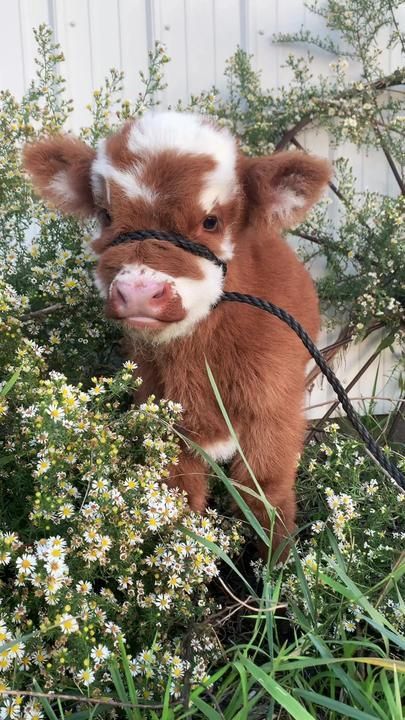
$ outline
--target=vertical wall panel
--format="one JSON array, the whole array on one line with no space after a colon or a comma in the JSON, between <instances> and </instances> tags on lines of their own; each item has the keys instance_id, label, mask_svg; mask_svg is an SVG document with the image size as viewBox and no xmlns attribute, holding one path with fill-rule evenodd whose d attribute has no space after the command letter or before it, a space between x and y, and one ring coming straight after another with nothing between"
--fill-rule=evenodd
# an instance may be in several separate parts
<instances>
[{"instance_id":1,"label":"vertical wall panel","mask_svg":"<svg viewBox=\"0 0 405 720\"><path fill-rule=\"evenodd\" d=\"M120 35L120 29L118 7L118 0L88 0L88 24L90 35L91 63L92 63L92 79L95 87L102 85L106 76L111 68L121 69L122 65Z\"/></svg>"},{"instance_id":2,"label":"vertical wall panel","mask_svg":"<svg viewBox=\"0 0 405 720\"><path fill-rule=\"evenodd\" d=\"M22 53L24 76L24 84L26 88L30 81L34 77L36 70L36 66L34 60L36 52L36 45L34 37L33 28L37 28L42 23L50 24L49 4L47 0L35 0L35 3L30 0L18 0L19 5L21 34Z\"/></svg>"},{"instance_id":3,"label":"vertical wall panel","mask_svg":"<svg viewBox=\"0 0 405 720\"><path fill-rule=\"evenodd\" d=\"M213 81L218 88L222 90L225 88L224 70L226 61L234 54L236 47L242 43L241 30L241 14L238 0L213 0L213 11L214 13L213 24L215 59L215 64Z\"/></svg>"},{"instance_id":4,"label":"vertical wall panel","mask_svg":"<svg viewBox=\"0 0 405 720\"><path fill-rule=\"evenodd\" d=\"M9 0L0 0L0 87L3 89L8 89L20 97L26 87L26 81L24 69L24 58L22 48L22 43L20 17L20 8L18 2L9 3Z\"/></svg>"},{"instance_id":5,"label":"vertical wall panel","mask_svg":"<svg viewBox=\"0 0 405 720\"><path fill-rule=\"evenodd\" d=\"M166 67L165 75L168 86L162 97L162 103L167 106L176 104L179 99L186 103L189 98L188 75L188 63L192 61L192 55L189 59L186 37L186 30L187 24L185 6L187 0L152 0L154 15L154 27L157 38L166 44L168 54L171 58L171 62Z\"/></svg>"},{"instance_id":6,"label":"vertical wall panel","mask_svg":"<svg viewBox=\"0 0 405 720\"><path fill-rule=\"evenodd\" d=\"M186 23L187 69L187 82L188 92L192 94L198 94L203 88L208 89L213 83L215 76L215 40L213 4L212 0L200 0L196 3L185 3Z\"/></svg>"},{"instance_id":7,"label":"vertical wall panel","mask_svg":"<svg viewBox=\"0 0 405 720\"><path fill-rule=\"evenodd\" d=\"M141 71L146 72L148 64L148 49L152 49L152 40L150 37L148 40L147 23L147 11L146 4L147 0L118 0L119 31L121 50L121 69L125 71L124 86L124 96L129 99L135 99L142 88L139 73ZM151 42L151 47L148 47L148 42Z\"/></svg>"},{"instance_id":8,"label":"vertical wall panel","mask_svg":"<svg viewBox=\"0 0 405 720\"><path fill-rule=\"evenodd\" d=\"M91 100L92 92L95 88L92 60L92 42L89 19L89 0L54 0L54 18L56 38L61 45L65 56L65 62L61 68L67 80L67 95L74 100L75 112L71 124L76 131L89 120L89 114L85 107Z\"/></svg>"}]
</instances>

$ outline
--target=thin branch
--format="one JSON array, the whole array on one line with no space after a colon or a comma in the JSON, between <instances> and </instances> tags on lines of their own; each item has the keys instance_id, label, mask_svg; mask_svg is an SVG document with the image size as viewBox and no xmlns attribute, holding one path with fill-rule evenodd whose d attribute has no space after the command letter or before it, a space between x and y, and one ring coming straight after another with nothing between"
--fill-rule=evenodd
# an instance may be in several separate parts
<instances>
[{"instance_id":1,"label":"thin branch","mask_svg":"<svg viewBox=\"0 0 405 720\"><path fill-rule=\"evenodd\" d=\"M393 86L403 84L403 70L397 69L391 74L371 83L360 91L356 88L351 88L346 91L336 95L335 99L342 100L354 97L368 90L375 91L381 91ZM312 114L306 114L291 128L286 131L275 147L275 151L279 151L285 149L289 144L297 133L302 132L314 119ZM325 108L329 104L325 102Z\"/></svg>"},{"instance_id":2,"label":"thin branch","mask_svg":"<svg viewBox=\"0 0 405 720\"><path fill-rule=\"evenodd\" d=\"M381 148L385 156L400 189L402 195L405 195L405 186L400 174L390 153L386 145L381 132L379 128L374 124L373 125L374 131L380 143Z\"/></svg>"},{"instance_id":3,"label":"thin branch","mask_svg":"<svg viewBox=\"0 0 405 720\"><path fill-rule=\"evenodd\" d=\"M326 361L330 363L339 351L347 346L355 336L355 332L350 325L347 325L342 328L336 341L321 349L321 351ZM317 365L308 373L305 384L307 388L312 385L315 380L321 372L321 371ZM366 329L365 338L369 337L370 334L384 327L384 323L382 321L378 321L373 323Z\"/></svg>"},{"instance_id":4,"label":"thin branch","mask_svg":"<svg viewBox=\"0 0 405 720\"><path fill-rule=\"evenodd\" d=\"M321 247L325 247L336 250L336 245L327 238L322 237L313 235L300 230L295 230L289 233L293 235L309 241L320 246Z\"/></svg>"},{"instance_id":5,"label":"thin branch","mask_svg":"<svg viewBox=\"0 0 405 720\"><path fill-rule=\"evenodd\" d=\"M349 399L351 402L356 401L363 401L367 400L380 401L385 401L393 403L391 404L405 403L405 399L395 399L391 397L381 396L371 395L373 396L362 396L350 397ZM326 401L305 407L304 410L306 412L310 410L322 407L333 404L336 401L330 400Z\"/></svg>"},{"instance_id":6,"label":"thin branch","mask_svg":"<svg viewBox=\"0 0 405 720\"><path fill-rule=\"evenodd\" d=\"M107 705L113 707L138 709L160 709L164 707L163 704L138 704L136 705L132 703L115 701L105 697L95 698L90 698L83 695L73 695L61 693L56 693L52 692L48 693L24 690L25 691L12 690L6 689L8 690L0 690L0 696L10 696L17 697L24 696L41 698L45 698L49 700L53 700L57 699L85 703L92 705Z\"/></svg>"},{"instance_id":7,"label":"thin branch","mask_svg":"<svg viewBox=\"0 0 405 720\"><path fill-rule=\"evenodd\" d=\"M22 316L22 321L28 321L32 319L39 318L48 315L67 306L63 303L57 303L38 310L29 312Z\"/></svg>"},{"instance_id":8,"label":"thin branch","mask_svg":"<svg viewBox=\"0 0 405 720\"><path fill-rule=\"evenodd\" d=\"M334 342L327 346L321 349L321 352L326 355L327 352L339 347L345 344L355 336L355 331L353 330L342 337L340 332L338 339ZM365 338L375 331L384 327L385 323L381 321L376 322L371 324L367 327ZM347 324L343 330L349 328Z\"/></svg>"},{"instance_id":9,"label":"thin branch","mask_svg":"<svg viewBox=\"0 0 405 720\"><path fill-rule=\"evenodd\" d=\"M278 609L287 607L287 604L283 603L278 604L267 608L260 608L252 606L247 603L236 596L226 584L219 575L218 580L224 589L233 600L250 611L256 614L266 613L270 612L274 613Z\"/></svg>"},{"instance_id":10,"label":"thin branch","mask_svg":"<svg viewBox=\"0 0 405 720\"><path fill-rule=\"evenodd\" d=\"M381 127L390 132L393 132L398 134L402 136L403 137L405 136L405 132L399 128L396 127L390 124L387 124L381 121L376 121L377 126Z\"/></svg>"},{"instance_id":11,"label":"thin branch","mask_svg":"<svg viewBox=\"0 0 405 720\"><path fill-rule=\"evenodd\" d=\"M285 133L281 139L277 144L275 148L276 152L280 151L286 148L292 141L295 135L302 131L306 127L310 124L313 118L310 114L306 115L289 130L285 132Z\"/></svg>"},{"instance_id":12,"label":"thin branch","mask_svg":"<svg viewBox=\"0 0 405 720\"><path fill-rule=\"evenodd\" d=\"M353 332L350 327L350 325L345 325L340 331L337 340L331 345L321 350L324 357L327 362L331 362L335 355L351 341L353 337ZM313 384L315 380L321 372L320 368L316 365L308 374L305 383L307 388Z\"/></svg>"},{"instance_id":13,"label":"thin branch","mask_svg":"<svg viewBox=\"0 0 405 720\"><path fill-rule=\"evenodd\" d=\"M382 350L377 349L369 358L360 369L353 379L345 389L346 393L348 393L358 381L375 360L380 354ZM324 424L332 414L339 405L341 401L337 400L331 406L321 419L317 423L309 432L306 439L307 444L313 437L317 431L322 430Z\"/></svg>"},{"instance_id":14,"label":"thin branch","mask_svg":"<svg viewBox=\"0 0 405 720\"><path fill-rule=\"evenodd\" d=\"M388 3L390 12L392 19L393 24L397 33L398 38L402 48L402 51L405 55L405 41L404 36L400 29L398 21L395 15L393 7L392 8L392 3L388 0Z\"/></svg>"}]
</instances>

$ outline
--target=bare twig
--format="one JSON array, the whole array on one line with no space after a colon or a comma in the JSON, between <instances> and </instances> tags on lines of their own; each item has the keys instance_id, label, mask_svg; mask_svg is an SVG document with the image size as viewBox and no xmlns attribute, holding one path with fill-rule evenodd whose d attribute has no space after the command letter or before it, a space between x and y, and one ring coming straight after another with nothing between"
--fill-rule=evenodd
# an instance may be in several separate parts
<instances>
[{"instance_id":1,"label":"bare twig","mask_svg":"<svg viewBox=\"0 0 405 720\"><path fill-rule=\"evenodd\" d=\"M362 396L350 397L349 399L351 402L356 401L370 400L381 401L387 401L393 404L404 403L405 399L396 399L389 397L372 395L370 396ZM305 407L304 410L306 412L310 410L332 404L336 401L331 400L330 401L326 401Z\"/></svg>"},{"instance_id":2,"label":"bare twig","mask_svg":"<svg viewBox=\"0 0 405 720\"><path fill-rule=\"evenodd\" d=\"M270 612L274 612L278 609L283 607L287 607L286 603L282 604L278 604L271 607L265 608L261 608L255 607L250 605L233 594L231 590L222 579L219 575L218 580L224 589L229 595L232 599L236 601L239 605L245 607L250 611L258 614Z\"/></svg>"},{"instance_id":3,"label":"bare twig","mask_svg":"<svg viewBox=\"0 0 405 720\"><path fill-rule=\"evenodd\" d=\"M394 176L397 183L400 189L402 195L405 195L405 187L404 183L392 157L384 140L382 133L377 125L373 124L374 131L380 143L381 148L385 156Z\"/></svg>"},{"instance_id":4,"label":"bare twig","mask_svg":"<svg viewBox=\"0 0 405 720\"><path fill-rule=\"evenodd\" d=\"M349 325L345 325L340 331L337 341L331 345L321 350L324 357L327 362L331 361L339 351L347 346L352 339L353 333ZM310 387L321 372L320 368L316 365L308 374L306 380L306 388Z\"/></svg>"},{"instance_id":5,"label":"bare twig","mask_svg":"<svg viewBox=\"0 0 405 720\"><path fill-rule=\"evenodd\" d=\"M309 233L299 230L295 230L290 233L295 236L309 241L322 247L328 247L332 249L336 249L336 245L327 238L322 237L313 235Z\"/></svg>"},{"instance_id":6,"label":"bare twig","mask_svg":"<svg viewBox=\"0 0 405 720\"><path fill-rule=\"evenodd\" d=\"M399 26L398 21L394 12L394 8L392 7L392 3L388 0L388 3L393 24L397 33L398 37L400 43L402 48L402 52L405 53L405 41L403 33L402 34Z\"/></svg>"},{"instance_id":7,"label":"bare twig","mask_svg":"<svg viewBox=\"0 0 405 720\"><path fill-rule=\"evenodd\" d=\"M21 320L26 321L44 316L45 316L63 308L66 307L64 303L57 303L38 310L29 312L22 316Z\"/></svg>"},{"instance_id":8,"label":"bare twig","mask_svg":"<svg viewBox=\"0 0 405 720\"><path fill-rule=\"evenodd\" d=\"M349 384L344 390L348 393L357 382L380 354L381 350L377 349L369 358L363 365L358 372ZM306 444L310 441L316 432L322 429L324 423L331 415L340 403L337 399L331 406L321 419L317 423L309 432L306 439Z\"/></svg>"},{"instance_id":9,"label":"bare twig","mask_svg":"<svg viewBox=\"0 0 405 720\"><path fill-rule=\"evenodd\" d=\"M282 138L277 144L274 151L280 151L286 148L292 141L295 135L302 131L306 127L310 124L313 118L310 114L303 116L303 118L294 125L290 130L286 131Z\"/></svg>"},{"instance_id":10,"label":"bare twig","mask_svg":"<svg viewBox=\"0 0 405 720\"><path fill-rule=\"evenodd\" d=\"M325 347L320 350L324 355L328 352L345 344L354 337L355 333L353 329L352 331L347 333L346 335L341 338L341 333L336 341ZM371 324L367 327L365 338L375 331L384 327L384 322L380 321ZM342 330L342 331L350 327L347 324Z\"/></svg>"},{"instance_id":11,"label":"bare twig","mask_svg":"<svg viewBox=\"0 0 405 720\"><path fill-rule=\"evenodd\" d=\"M351 341L356 333L354 331L349 324L342 328L336 341L320 350L328 363L337 355L340 350L345 348ZM317 365L308 373L306 380L306 388L310 387L321 372L321 371ZM384 323L382 321L378 321L369 325L366 332L365 337L366 338L375 331L384 327Z\"/></svg>"},{"instance_id":12,"label":"bare twig","mask_svg":"<svg viewBox=\"0 0 405 720\"><path fill-rule=\"evenodd\" d=\"M360 94L368 90L373 91L381 91L393 86L398 85L403 83L403 70L397 68L393 73L378 80L372 83L360 90L356 88L352 88L337 95L335 99L347 99ZM315 118L310 114L306 114L291 128L286 131L274 149L278 151L285 149L292 141L295 135L305 129ZM326 100L324 107L329 106ZM324 109L320 106L320 110Z\"/></svg>"},{"instance_id":13,"label":"bare twig","mask_svg":"<svg viewBox=\"0 0 405 720\"><path fill-rule=\"evenodd\" d=\"M83 695L73 695L61 693L56 693L52 692L48 693L24 690L22 691L6 689L8 690L0 690L0 696L10 696L17 697L24 696L41 698L45 698L48 700L65 700L89 704L92 705L107 705L113 707L140 709L159 709L163 708L163 704L136 704L112 700L104 697L96 698L90 698Z\"/></svg>"}]
</instances>

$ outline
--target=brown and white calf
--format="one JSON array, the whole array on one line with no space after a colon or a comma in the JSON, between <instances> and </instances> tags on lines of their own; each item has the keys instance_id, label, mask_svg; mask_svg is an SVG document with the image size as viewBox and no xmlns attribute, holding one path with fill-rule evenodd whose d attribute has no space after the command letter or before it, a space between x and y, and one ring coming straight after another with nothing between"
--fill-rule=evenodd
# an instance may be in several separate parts
<instances>
[{"instance_id":1,"label":"brown and white calf","mask_svg":"<svg viewBox=\"0 0 405 720\"><path fill-rule=\"evenodd\" d=\"M151 393L180 402L184 409L183 425L188 435L218 461L230 462L230 476L238 483L252 488L252 481L222 418L207 376L205 361L210 365L243 450L267 498L280 511L275 533L279 539L294 528L296 502L294 489L297 459L302 447L304 430L303 403L307 351L292 331L275 318L254 308L232 303L215 304L224 289L252 294L272 301L294 315L314 339L319 331L318 299L309 274L281 236L283 231L301 221L327 184L331 169L326 161L297 152L280 152L269 157L249 158L242 155L232 134L195 114L149 113L141 119L129 122L94 150L71 136L55 136L26 146L24 162L40 195L64 212L98 218L99 232L92 245L99 257L95 281L106 302L106 313L119 321L131 341L132 357L140 366L145 397ZM144 228L178 232L204 245L229 264L225 284L220 266L190 254L163 241L151 240L110 247L110 242L121 233ZM207 467L199 457L184 446L179 464L173 470L169 484L186 490L192 510L203 511L207 501ZM262 503L246 493L246 499L265 528L269 518Z\"/></svg>"}]
</instances>

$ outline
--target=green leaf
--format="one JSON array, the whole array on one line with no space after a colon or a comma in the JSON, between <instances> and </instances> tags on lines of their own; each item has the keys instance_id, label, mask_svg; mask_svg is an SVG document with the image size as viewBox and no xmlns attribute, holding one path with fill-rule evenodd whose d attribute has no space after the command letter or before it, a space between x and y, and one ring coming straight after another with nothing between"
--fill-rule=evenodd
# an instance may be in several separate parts
<instances>
[{"instance_id":1,"label":"green leaf","mask_svg":"<svg viewBox=\"0 0 405 720\"><path fill-rule=\"evenodd\" d=\"M203 715L203 716L209 720L224 720L218 712L204 701L200 698L194 697L192 703Z\"/></svg>"},{"instance_id":2,"label":"green leaf","mask_svg":"<svg viewBox=\"0 0 405 720\"><path fill-rule=\"evenodd\" d=\"M333 549L337 562L330 559L330 564L336 573L344 583L347 590L345 593L341 588L341 593L350 599L355 604L359 604L370 616L373 620L394 631L396 630L392 625L370 602L363 592L358 587L355 583L347 574L344 568L344 562L337 544L335 537L331 531L327 529L328 538ZM322 579L326 577L322 572ZM328 578L329 582L332 579Z\"/></svg>"},{"instance_id":3,"label":"green leaf","mask_svg":"<svg viewBox=\"0 0 405 720\"><path fill-rule=\"evenodd\" d=\"M256 680L268 693L278 703L296 720L314 720L313 716L309 714L307 710L293 697L276 681L271 677L265 673L262 669L246 658L243 658L239 661L244 664L246 668Z\"/></svg>"},{"instance_id":4,"label":"green leaf","mask_svg":"<svg viewBox=\"0 0 405 720\"><path fill-rule=\"evenodd\" d=\"M242 705L242 707L237 716L239 720L248 720L249 705L248 690L248 685L247 674L246 669L241 662L235 660L234 666L238 672L240 677L240 698Z\"/></svg>"},{"instance_id":5,"label":"green leaf","mask_svg":"<svg viewBox=\"0 0 405 720\"><path fill-rule=\"evenodd\" d=\"M360 687L345 671L342 667L333 665L331 665L332 672L340 681L343 687L351 694L352 698L368 712L372 712L372 707L365 696ZM323 658L333 659L330 651L324 643L319 637L309 633L309 637L315 647Z\"/></svg>"},{"instance_id":6,"label":"green leaf","mask_svg":"<svg viewBox=\"0 0 405 720\"><path fill-rule=\"evenodd\" d=\"M391 631L379 623L373 620L369 617L364 615L359 615L359 619L361 619L368 623L370 626L379 631L383 638L390 640L401 649L405 651L405 639L403 636Z\"/></svg>"},{"instance_id":7,"label":"green leaf","mask_svg":"<svg viewBox=\"0 0 405 720\"><path fill-rule=\"evenodd\" d=\"M376 352L381 352L385 349L392 346L393 345L395 341L395 336L396 334L397 333L393 332L388 334L381 340L376 350ZM373 391L373 396L375 393L375 391Z\"/></svg>"},{"instance_id":8,"label":"green leaf","mask_svg":"<svg viewBox=\"0 0 405 720\"><path fill-rule=\"evenodd\" d=\"M38 700L42 706L46 713L49 720L58 720L58 718L51 706L47 698L40 696ZM36 680L34 678L33 682L33 686L36 692L45 693L44 692Z\"/></svg>"},{"instance_id":9,"label":"green leaf","mask_svg":"<svg viewBox=\"0 0 405 720\"><path fill-rule=\"evenodd\" d=\"M173 720L174 715L173 711L169 708L170 702L170 692L172 685L172 679L170 674L167 679L164 697L163 701L163 705L161 717L161 720Z\"/></svg>"},{"instance_id":10,"label":"green leaf","mask_svg":"<svg viewBox=\"0 0 405 720\"><path fill-rule=\"evenodd\" d=\"M121 660L123 666L127 684L130 701L135 707L138 703L138 698L134 680L132 676L125 648L123 642L121 635L118 639L118 644L121 656ZM133 709L132 717L136 720L142 720L140 713L136 708Z\"/></svg>"},{"instance_id":11,"label":"green leaf","mask_svg":"<svg viewBox=\"0 0 405 720\"><path fill-rule=\"evenodd\" d=\"M385 671L383 670L380 674L380 680L381 684L390 712L392 720L403 720L403 714L402 716L401 706L399 709L400 714L398 714L398 707L396 703L394 695L391 688Z\"/></svg>"},{"instance_id":12,"label":"green leaf","mask_svg":"<svg viewBox=\"0 0 405 720\"><path fill-rule=\"evenodd\" d=\"M184 526L180 526L179 529L187 536L200 543L224 561L234 571L247 587L252 597L256 597L256 593L226 553L215 543L199 536L195 533Z\"/></svg>"},{"instance_id":13,"label":"green leaf","mask_svg":"<svg viewBox=\"0 0 405 720\"><path fill-rule=\"evenodd\" d=\"M13 387L17 381L21 373L22 368L17 368L17 369L10 378L1 389L0 392L0 396L5 397L10 391Z\"/></svg>"},{"instance_id":14,"label":"green leaf","mask_svg":"<svg viewBox=\"0 0 405 720\"><path fill-rule=\"evenodd\" d=\"M196 452L202 456L204 460L208 463L217 476L225 485L228 491L235 501L243 513L250 525L267 547L270 547L270 540L267 534L255 516L238 490L222 469L202 448L192 441L184 437L183 438ZM247 487L246 490L247 494L251 489Z\"/></svg>"},{"instance_id":15,"label":"green leaf","mask_svg":"<svg viewBox=\"0 0 405 720\"><path fill-rule=\"evenodd\" d=\"M110 674L112 679L120 701L126 704L130 704L130 700L125 689L124 684L122 678L120 674L118 665L114 659L109 665ZM124 710L128 720L139 720L140 716L138 712L128 707L125 707Z\"/></svg>"},{"instance_id":16,"label":"green leaf","mask_svg":"<svg viewBox=\"0 0 405 720\"><path fill-rule=\"evenodd\" d=\"M346 718L353 718L353 720L381 720L378 716L367 713L339 701L321 695L312 691L298 689L294 691L296 696L297 695L310 702L338 713Z\"/></svg>"}]
</instances>

